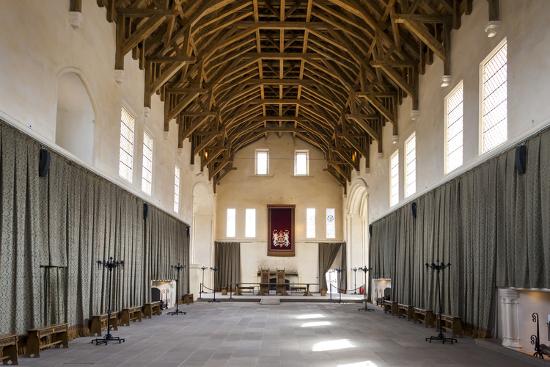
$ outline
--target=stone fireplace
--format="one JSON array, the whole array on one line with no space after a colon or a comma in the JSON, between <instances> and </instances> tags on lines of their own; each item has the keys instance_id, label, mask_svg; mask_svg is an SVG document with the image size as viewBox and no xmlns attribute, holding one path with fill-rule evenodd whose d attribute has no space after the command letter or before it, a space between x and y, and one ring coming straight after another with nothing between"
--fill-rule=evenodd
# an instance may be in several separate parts
<instances>
[{"instance_id":1,"label":"stone fireplace","mask_svg":"<svg viewBox=\"0 0 550 367\"><path fill-rule=\"evenodd\" d=\"M550 289L535 289L501 288L498 292L499 335L502 340L502 345L508 348L523 352L529 354L533 353L534 348L531 344L531 335L536 334L536 323L533 323L532 314L537 312L539 316L540 334L540 343L550 345L550 335L548 324L550 317Z\"/></svg>"}]
</instances>

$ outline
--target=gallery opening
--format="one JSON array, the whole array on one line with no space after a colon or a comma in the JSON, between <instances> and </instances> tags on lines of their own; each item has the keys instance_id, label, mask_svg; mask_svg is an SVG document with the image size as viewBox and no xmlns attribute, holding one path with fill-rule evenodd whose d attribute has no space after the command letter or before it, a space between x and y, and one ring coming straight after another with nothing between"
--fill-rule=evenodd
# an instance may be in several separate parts
<instances>
[{"instance_id":1,"label":"gallery opening","mask_svg":"<svg viewBox=\"0 0 550 367\"><path fill-rule=\"evenodd\" d=\"M550 366L550 0L0 0L0 364L25 366L244 367Z\"/></svg>"}]
</instances>

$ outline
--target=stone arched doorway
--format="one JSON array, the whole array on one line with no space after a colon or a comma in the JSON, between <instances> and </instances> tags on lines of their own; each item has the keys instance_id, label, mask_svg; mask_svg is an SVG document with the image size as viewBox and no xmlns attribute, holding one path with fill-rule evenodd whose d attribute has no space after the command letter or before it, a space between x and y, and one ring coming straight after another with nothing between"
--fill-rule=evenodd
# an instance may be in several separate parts
<instances>
[{"instance_id":1,"label":"stone arched doorway","mask_svg":"<svg viewBox=\"0 0 550 367\"><path fill-rule=\"evenodd\" d=\"M56 144L63 148L84 162L93 165L94 159L95 114L91 98L85 85L82 79L78 73L74 71L66 71L60 75L58 79L57 97L57 110L55 140Z\"/></svg>"},{"instance_id":2,"label":"stone arched doorway","mask_svg":"<svg viewBox=\"0 0 550 367\"><path fill-rule=\"evenodd\" d=\"M366 182L362 179L357 179L352 185L348 196L346 212L346 238L348 258L347 260L348 274L348 285L351 290L354 286L354 282L356 287L360 287L364 282L363 272L358 271L356 275L356 282L352 269L362 266L369 266L368 250L369 236L368 229L369 225L368 216L368 195Z\"/></svg>"}]
</instances>

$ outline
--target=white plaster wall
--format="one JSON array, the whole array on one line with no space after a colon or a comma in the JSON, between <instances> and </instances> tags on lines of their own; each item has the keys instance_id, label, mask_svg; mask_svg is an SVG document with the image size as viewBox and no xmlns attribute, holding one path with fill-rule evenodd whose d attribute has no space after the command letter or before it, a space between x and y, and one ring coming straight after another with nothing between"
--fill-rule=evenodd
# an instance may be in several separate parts
<instances>
[{"instance_id":1,"label":"white plaster wall","mask_svg":"<svg viewBox=\"0 0 550 367\"><path fill-rule=\"evenodd\" d=\"M57 110L56 133L55 142L59 145L70 151L78 157L87 163L93 164L95 117L94 111L87 91L82 81L76 73L65 73L58 79L58 99Z\"/></svg>"},{"instance_id":2,"label":"white plaster wall","mask_svg":"<svg viewBox=\"0 0 550 367\"><path fill-rule=\"evenodd\" d=\"M404 141L416 130L417 148L417 195L427 191L495 154L550 122L550 105L547 100L550 93L550 41L550 0L501 0L502 23L496 38L488 38L484 31L488 18L487 1L475 1L472 14L463 16L461 29L452 31L451 73L453 78L448 88L440 88L443 64L436 56L434 62L420 79L420 116L416 122L410 121L411 99L405 99L399 110L399 144L392 144L392 126L388 123L383 132L383 158L378 158L376 142L371 148L370 171L362 175L369 187L369 218L372 222L394 209L389 207L389 158L396 148L400 151L400 205L414 197L404 199L403 185L404 181ZM479 64L505 36L508 43L508 141L496 150L479 157ZM461 79L464 84L464 166L449 175L444 175L444 98Z\"/></svg>"},{"instance_id":3,"label":"white plaster wall","mask_svg":"<svg viewBox=\"0 0 550 367\"><path fill-rule=\"evenodd\" d=\"M343 189L330 173L324 171L325 164L322 152L299 140L294 140L288 133L280 137L274 135L250 145L236 154L234 165L237 169L229 173L221 182L217 188L216 201L216 240L228 240L241 242L241 265L243 282L258 282L256 273L260 266L273 269L278 268L298 271L301 282L318 282L317 260L318 254L318 242L326 242L325 233L325 208L336 208L336 241L343 241L343 224L342 209ZM267 204L295 204L295 227L296 257L267 257ZM294 153L295 149L310 149L310 177L293 177ZM270 149L270 175L266 177L255 176L255 149ZM256 208L256 238L252 239L244 237L245 226L244 217L246 208ZM316 239L306 239L305 226L306 208L316 208ZM236 208L237 216L236 238L227 239L225 235L227 208Z\"/></svg>"},{"instance_id":4,"label":"white plaster wall","mask_svg":"<svg viewBox=\"0 0 550 367\"><path fill-rule=\"evenodd\" d=\"M196 184L193 189L193 212L191 258L190 285L191 292L195 295L199 294L200 290L200 284L202 281L203 272L201 268L205 266L209 268L214 265L213 242L214 214L215 202L215 198L211 192L210 186L201 182ZM211 288L213 279L211 270L204 271L204 285Z\"/></svg>"},{"instance_id":5,"label":"white plaster wall","mask_svg":"<svg viewBox=\"0 0 550 367\"><path fill-rule=\"evenodd\" d=\"M144 74L128 54L125 59L124 81L120 86L114 79L115 27L106 21L105 8L99 8L95 0L83 0L83 21L80 28L74 29L68 23L68 0L50 0L46 6L41 0L2 1L0 13L0 116L48 144L55 144L57 103L57 79L66 70L77 72L86 86L94 107L95 121L93 169L120 185L188 223L192 223L192 187L195 182L207 182L207 175L193 175L190 163L190 143L186 141L180 153L177 148L177 133L173 125L166 137L163 131L163 105L157 96L153 96L151 113L148 118L144 118L143 95ZM121 105L125 107L136 116L133 184L129 184L118 177L120 118ZM154 139L153 185L151 197L141 192L142 149L144 129L148 131ZM176 214L173 210L174 164L179 164L181 171L180 211Z\"/></svg>"}]
</instances>

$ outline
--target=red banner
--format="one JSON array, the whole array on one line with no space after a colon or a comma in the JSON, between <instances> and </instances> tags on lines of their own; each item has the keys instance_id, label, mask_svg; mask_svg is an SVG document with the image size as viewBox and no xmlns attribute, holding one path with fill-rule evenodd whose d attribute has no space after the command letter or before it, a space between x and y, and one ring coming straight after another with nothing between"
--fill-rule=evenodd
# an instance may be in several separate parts
<instances>
[{"instance_id":1,"label":"red banner","mask_svg":"<svg viewBox=\"0 0 550 367\"><path fill-rule=\"evenodd\" d=\"M294 217L295 205L268 205L268 237L267 244L268 256L295 256L294 225L295 219Z\"/></svg>"}]
</instances>

